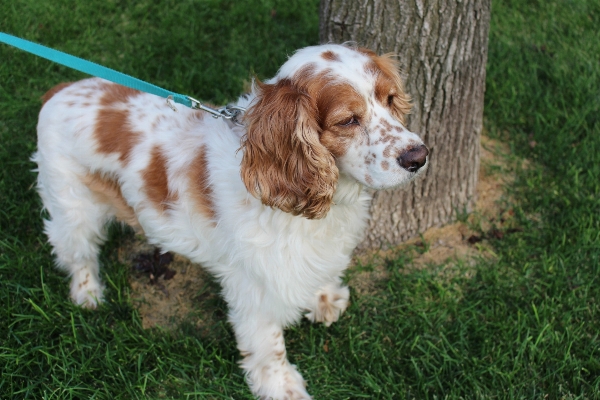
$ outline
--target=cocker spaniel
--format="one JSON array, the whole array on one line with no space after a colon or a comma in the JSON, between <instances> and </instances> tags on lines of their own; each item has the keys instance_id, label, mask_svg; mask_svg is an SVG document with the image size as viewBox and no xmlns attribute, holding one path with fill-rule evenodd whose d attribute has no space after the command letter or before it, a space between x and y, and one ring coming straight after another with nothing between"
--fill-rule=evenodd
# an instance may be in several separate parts
<instances>
[{"instance_id":1,"label":"cocker spaniel","mask_svg":"<svg viewBox=\"0 0 600 400\"><path fill-rule=\"evenodd\" d=\"M287 359L282 330L304 316L314 322L334 323L348 305L349 291L340 279L365 231L373 189L393 188L405 185L426 169L428 150L419 137L403 126L410 107L395 60L355 46L329 44L301 49L290 57L273 79L254 83L250 94L241 96L236 104L249 110L241 119L241 126L180 105L175 113L163 99L96 78L58 85L44 96L38 124L38 149L32 158L38 165L38 189L49 217L44 226L59 266L71 276L70 292L73 302L92 309L104 300L99 272L98 256L108 222L117 219L143 232L150 243L184 256L208 269L220 281L248 383L254 395L267 399L310 399L302 376Z\"/></svg>"}]
</instances>

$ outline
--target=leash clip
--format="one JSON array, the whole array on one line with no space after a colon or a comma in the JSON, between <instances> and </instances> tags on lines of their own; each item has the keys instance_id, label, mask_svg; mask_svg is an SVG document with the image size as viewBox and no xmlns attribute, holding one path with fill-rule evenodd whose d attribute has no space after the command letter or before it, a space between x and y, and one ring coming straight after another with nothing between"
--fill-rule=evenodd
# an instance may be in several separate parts
<instances>
[{"instance_id":1,"label":"leash clip","mask_svg":"<svg viewBox=\"0 0 600 400\"><path fill-rule=\"evenodd\" d=\"M244 126L238 119L245 111L246 113L246 108L238 106L232 105L228 105L218 110L223 118L231 120L235 124L239 126Z\"/></svg>"},{"instance_id":2,"label":"leash clip","mask_svg":"<svg viewBox=\"0 0 600 400\"><path fill-rule=\"evenodd\" d=\"M233 105L228 105L222 108L216 109L206 106L199 101L189 96L185 96L191 101L191 108L205 111L211 114L215 118L223 118L231 121L235 124L239 126L244 126L238 119L246 110L245 108Z\"/></svg>"},{"instance_id":3,"label":"leash clip","mask_svg":"<svg viewBox=\"0 0 600 400\"><path fill-rule=\"evenodd\" d=\"M174 104L173 105L174 99L173 95L169 95L166 100L167 105L168 105L173 111L178 112L178 111Z\"/></svg>"}]
</instances>

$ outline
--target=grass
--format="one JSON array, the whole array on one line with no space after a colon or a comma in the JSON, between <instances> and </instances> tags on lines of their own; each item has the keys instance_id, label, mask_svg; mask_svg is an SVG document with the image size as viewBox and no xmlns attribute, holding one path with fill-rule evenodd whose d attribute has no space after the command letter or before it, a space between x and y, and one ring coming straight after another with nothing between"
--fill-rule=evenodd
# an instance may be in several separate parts
<instances>
[{"instance_id":1,"label":"grass","mask_svg":"<svg viewBox=\"0 0 600 400\"><path fill-rule=\"evenodd\" d=\"M515 157L529 159L528 168L520 168L512 188L516 223L523 229L492 240L498 259L475 265L435 266L418 272L408 268L408 256L386 261L389 278L378 283L374 296L356 296L342 320L329 328L303 323L285 333L289 354L309 383L309 390L317 399L431 399L449 398L600 399L600 41L596 38L600 19L600 0L530 1L493 1L484 125L491 135L509 143ZM35 178L28 157L35 149L35 128L40 96L55 83L82 78L82 74L0 45L0 340L0 398L52 399L251 398L238 367L234 336L221 317L208 332L199 332L185 322L176 332L142 329L139 316L129 300L128 267L117 262L114 250L125 233L115 229L102 256L108 303L97 311L84 311L69 303L66 278L52 267L52 257L42 230L39 199L33 188ZM318 42L317 1L202 1L82 2L18 0L0 3L0 29L92 60L171 89L220 104L238 95L253 70L260 77L269 77L293 49ZM223 311L222 301L213 306Z\"/></svg>"}]
</instances>

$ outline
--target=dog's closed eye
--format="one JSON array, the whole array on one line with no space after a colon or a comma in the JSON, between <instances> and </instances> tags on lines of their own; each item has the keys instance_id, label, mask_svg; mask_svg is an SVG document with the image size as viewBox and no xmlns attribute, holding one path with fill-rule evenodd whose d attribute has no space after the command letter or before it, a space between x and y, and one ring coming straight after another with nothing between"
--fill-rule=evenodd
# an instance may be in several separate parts
<instances>
[{"instance_id":1,"label":"dog's closed eye","mask_svg":"<svg viewBox=\"0 0 600 400\"><path fill-rule=\"evenodd\" d=\"M358 117L354 116L352 116L343 120L336 125L344 127L349 127L353 126L360 125L360 121L359 121Z\"/></svg>"}]
</instances>

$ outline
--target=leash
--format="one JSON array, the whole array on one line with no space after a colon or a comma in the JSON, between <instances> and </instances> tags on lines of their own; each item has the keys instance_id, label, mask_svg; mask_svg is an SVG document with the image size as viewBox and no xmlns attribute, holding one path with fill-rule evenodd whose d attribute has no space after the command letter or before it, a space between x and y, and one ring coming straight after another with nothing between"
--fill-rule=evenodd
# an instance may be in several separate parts
<instances>
[{"instance_id":1,"label":"leash","mask_svg":"<svg viewBox=\"0 0 600 400\"><path fill-rule=\"evenodd\" d=\"M73 56L63 52L46 47L5 33L0 32L0 43L4 43L54 62L90 75L102 78L115 83L137 90L149 93L166 99L167 105L177 113L177 110L171 101L178 103L193 109L203 110L209 113L215 118L223 118L229 120L238 125L242 125L238 119L246 110L245 108L233 105L228 105L224 107L217 109L206 106L199 101L189 96L172 92L152 84L98 64Z\"/></svg>"}]
</instances>

